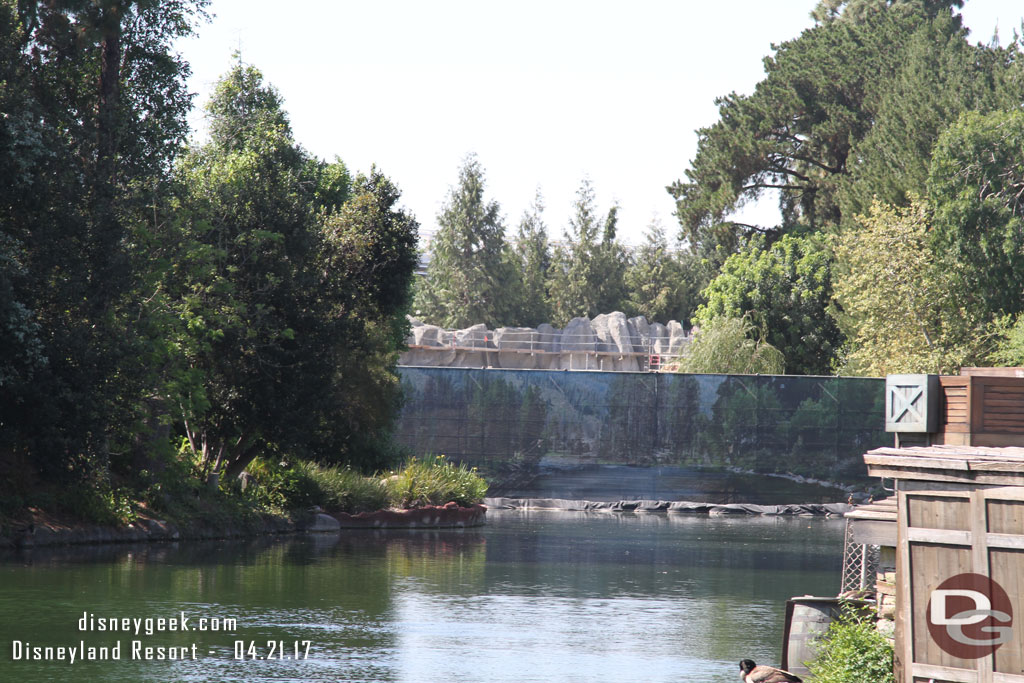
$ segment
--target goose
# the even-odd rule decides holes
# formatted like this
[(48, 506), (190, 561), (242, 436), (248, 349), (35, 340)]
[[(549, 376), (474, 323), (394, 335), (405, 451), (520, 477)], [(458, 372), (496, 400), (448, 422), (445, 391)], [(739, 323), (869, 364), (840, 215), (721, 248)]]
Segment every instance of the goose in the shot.
[(762, 665), (758, 666), (753, 660), (747, 659), (743, 659), (739, 664), (742, 680), (746, 683), (802, 683), (802, 679), (791, 673), (774, 667)]

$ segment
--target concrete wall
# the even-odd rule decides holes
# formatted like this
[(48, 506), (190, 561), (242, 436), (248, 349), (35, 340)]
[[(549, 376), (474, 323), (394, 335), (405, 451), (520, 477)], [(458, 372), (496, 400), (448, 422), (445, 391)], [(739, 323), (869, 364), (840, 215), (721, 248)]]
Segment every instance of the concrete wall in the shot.
[(885, 380), (865, 378), (699, 375), (664, 373), (623, 373), (399, 367), (406, 400), (397, 425), (397, 438), (419, 455), (442, 454), (480, 467), (490, 473), (517, 472), (527, 475), (544, 466), (600, 464), (644, 466), (695, 466), (793, 475), (847, 483), (865, 482), (864, 451), (892, 442), (883, 429)]

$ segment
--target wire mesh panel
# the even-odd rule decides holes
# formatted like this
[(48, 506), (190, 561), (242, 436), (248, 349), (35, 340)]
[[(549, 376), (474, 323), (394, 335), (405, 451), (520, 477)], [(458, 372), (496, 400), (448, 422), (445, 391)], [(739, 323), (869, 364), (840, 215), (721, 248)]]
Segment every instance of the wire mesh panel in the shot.
[(840, 594), (847, 594), (865, 589), (874, 590), (880, 557), (880, 546), (876, 545), (858, 543), (854, 540), (852, 532), (852, 520), (847, 520), (844, 550), (843, 569)]

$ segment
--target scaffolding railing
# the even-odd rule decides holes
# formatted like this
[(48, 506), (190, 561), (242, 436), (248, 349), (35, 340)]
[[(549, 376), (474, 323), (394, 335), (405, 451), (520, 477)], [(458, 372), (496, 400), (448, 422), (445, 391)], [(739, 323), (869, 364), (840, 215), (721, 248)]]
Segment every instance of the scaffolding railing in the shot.
[[(452, 351), (488, 353), (571, 356), (578, 356), (600, 358), (636, 358), (645, 370), (674, 370), (686, 355), (692, 335), (658, 336), (627, 335), (605, 340), (595, 334), (581, 334), (547, 333), (535, 331), (516, 331), (502, 334), (500, 341), (494, 332), (464, 331), (460, 341), (456, 330), (442, 330), (439, 343), (425, 344), (408, 344), (408, 349), (441, 352)], [(602, 369), (589, 367), (589, 360), (582, 369)]]

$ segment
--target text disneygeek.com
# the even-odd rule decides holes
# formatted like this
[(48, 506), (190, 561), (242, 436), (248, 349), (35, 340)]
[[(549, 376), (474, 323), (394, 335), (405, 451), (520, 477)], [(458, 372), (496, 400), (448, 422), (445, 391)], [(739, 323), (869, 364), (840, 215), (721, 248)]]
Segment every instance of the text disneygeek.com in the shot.
[[(88, 644), (83, 637), (76, 642), (57, 644), (17, 640), (11, 640), (11, 657), (13, 661), (49, 661), (73, 663), (85, 661), (152, 660), (195, 660), (207, 656), (225, 656), (227, 651), (234, 660), (300, 660), (309, 658), (312, 643), (308, 640), (245, 640), (233, 639), (221, 644), (221, 648), (205, 646), (201, 648), (194, 642), (184, 645), (153, 645), (142, 638), (165, 633), (213, 633), (236, 634), (238, 626), (236, 617), (191, 617), (182, 612), (170, 617), (122, 617), (98, 616), (85, 611), (77, 622), (79, 633), (123, 634), (127, 639), (100, 645)], [(223, 649), (230, 644), (231, 650)]]

